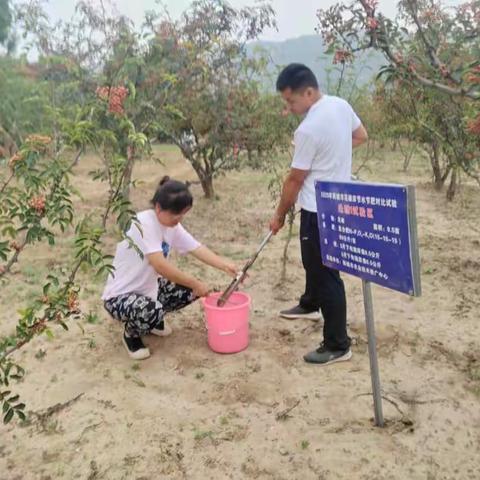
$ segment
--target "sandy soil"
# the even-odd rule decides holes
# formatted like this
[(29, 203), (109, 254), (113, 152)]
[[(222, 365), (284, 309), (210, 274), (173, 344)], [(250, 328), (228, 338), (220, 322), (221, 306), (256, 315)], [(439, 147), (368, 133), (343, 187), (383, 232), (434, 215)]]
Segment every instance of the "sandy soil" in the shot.
[[(174, 331), (172, 337), (145, 339), (154, 354), (146, 361), (137, 364), (128, 358), (120, 342), (121, 327), (103, 312), (99, 298), (103, 283), (83, 271), (82, 309), (91, 319), (82, 321), (84, 332), (73, 323), (68, 332), (58, 331), (55, 339), (38, 338), (16, 355), (28, 371), (18, 388), (31, 413), (29, 422), (0, 428), (0, 480), (107, 479), (273, 479), (277, 480), (364, 479), (480, 479), (480, 228), (478, 224), (480, 189), (465, 182), (457, 199), (452, 204), (429, 186), (427, 163), (418, 158), (407, 173), (401, 172), (401, 161), (393, 152), (385, 152), (361, 173), (364, 179), (414, 184), (417, 188), (417, 205), (422, 264), (423, 297), (416, 299), (378, 287), (373, 287), (380, 369), (387, 425), (383, 430), (373, 426), (373, 412), (361, 283), (354, 277), (344, 277), (348, 289), (350, 333), (354, 340), (352, 361), (327, 367), (305, 365), (301, 355), (316, 345), (321, 337), (321, 323), (281, 320), (276, 312), (294, 303), (303, 288), (303, 274), (296, 237), (291, 243), (286, 283), (278, 285), (285, 232), (275, 238), (255, 264), (247, 291), (253, 296), (250, 347), (242, 353), (226, 356), (213, 353), (207, 346), (201, 308), (198, 304), (168, 317)], [(199, 186), (192, 186), (197, 201), (185, 224), (203, 243), (241, 263), (254, 249), (264, 235), (272, 204), (267, 189), (268, 179), (264, 174), (248, 171), (229, 174), (217, 182), (218, 199), (212, 203), (202, 199)], [(15, 326), (15, 311), (38, 289), (47, 270), (67, 258), (71, 249), (71, 236), (61, 240), (55, 251), (41, 245), (28, 253), (7, 286), (1, 287), (0, 334), (10, 331)], [(161, 148), (164, 166), (144, 161), (135, 169), (135, 177), (145, 181), (132, 195), (136, 209), (145, 208), (158, 179), (167, 171), (182, 179), (196, 179), (187, 163), (171, 148)], [(87, 157), (79, 166), (75, 182), (82, 193), (82, 211), (100, 209), (105, 194), (86, 176), (96, 161)], [(229, 279), (190, 260), (179, 259), (181, 265), (217, 287), (225, 287)], [(106, 241), (110, 249), (116, 241), (113, 237)]]

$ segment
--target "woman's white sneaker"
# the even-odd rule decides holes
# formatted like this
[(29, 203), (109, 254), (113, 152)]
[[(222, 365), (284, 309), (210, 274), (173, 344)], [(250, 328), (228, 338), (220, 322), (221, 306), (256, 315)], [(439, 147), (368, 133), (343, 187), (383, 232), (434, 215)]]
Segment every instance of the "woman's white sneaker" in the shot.
[(129, 355), (133, 359), (138, 360), (142, 360), (150, 357), (150, 352), (148, 348), (144, 344), (140, 337), (129, 337), (124, 333), (122, 341)]

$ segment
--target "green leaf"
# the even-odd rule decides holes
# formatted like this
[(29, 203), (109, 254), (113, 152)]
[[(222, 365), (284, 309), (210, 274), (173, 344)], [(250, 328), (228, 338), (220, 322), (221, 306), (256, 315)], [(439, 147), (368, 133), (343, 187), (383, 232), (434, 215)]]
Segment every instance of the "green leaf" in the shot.
[(19, 418), (23, 421), (27, 420), (26, 419), (26, 416), (24, 412), (20, 410), (16, 410), (16, 412)]
[(0, 392), (0, 401), (1, 401), (12, 392), (10, 390), (6, 390), (8, 391)]
[(127, 84), (129, 91), (131, 100), (135, 100), (136, 96), (136, 90), (135, 86), (133, 82), (129, 81)]
[(61, 325), (64, 330), (68, 331), (68, 327), (65, 322), (61, 321), (63, 320), (58, 320), (57, 323)]
[(5, 415), (3, 420), (4, 422), (4, 424), (8, 424), (12, 419), (14, 415), (14, 410), (11, 408), (10, 408)]

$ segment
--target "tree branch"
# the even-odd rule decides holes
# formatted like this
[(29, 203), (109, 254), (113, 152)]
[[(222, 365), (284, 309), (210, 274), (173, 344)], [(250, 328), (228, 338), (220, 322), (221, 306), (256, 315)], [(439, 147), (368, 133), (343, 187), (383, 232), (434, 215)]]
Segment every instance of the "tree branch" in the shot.
[[(430, 79), (420, 74), (416, 71), (409, 71), (410, 75), (417, 80), (417, 82), (424, 86), (437, 89), (438, 90), (453, 96), (461, 96), (470, 98), (474, 100), (480, 100), (480, 92), (473, 92), (471, 89), (463, 87), (457, 88), (449, 86), (439, 81)], [(391, 49), (388, 39), (388, 35), (383, 22), (379, 22), (379, 29), (380, 27), (384, 44), (378, 44), (378, 30), (370, 31), (369, 35), (372, 40), (371, 44), (362, 46), (361, 49), (365, 50), (370, 47), (373, 47), (382, 50), (392, 65), (393, 64), (398, 70), (405, 70), (405, 65), (397, 60)], [(361, 3), (367, 13), (368, 13), (368, 8), (365, 0), (360, 0)], [(425, 43), (427, 50), (429, 44), (427, 39), (425, 37)], [(450, 79), (458, 84), (454, 79)], [(436, 60), (434, 60), (439, 62), (435, 55)], [(439, 68), (440, 64), (436, 67)], [(410, 2), (412, 0), (406, 0)]]
[(14, 172), (11, 172), (10, 176), (2, 186), (0, 190), (0, 195), (4, 193), (5, 190), (13, 178), (14, 176)]
[[(0, 270), (0, 278), (10, 272), (11, 268), (18, 260), (20, 253), (28, 243), (26, 238), (15, 248), (15, 252), (7, 263), (4, 268)], [(64, 177), (64, 175), (70, 171), (77, 162), (82, 150), (80, 149), (71, 163), (67, 168), (63, 170), (62, 174), (58, 177), (53, 185), (51, 190), (48, 196), (51, 199), (54, 195)], [(46, 212), (43, 212), (40, 217), (39, 222), (46, 216)], [(59, 151), (56, 156), (58, 157), (60, 153)], [(0, 192), (3, 193), (3, 188)]]

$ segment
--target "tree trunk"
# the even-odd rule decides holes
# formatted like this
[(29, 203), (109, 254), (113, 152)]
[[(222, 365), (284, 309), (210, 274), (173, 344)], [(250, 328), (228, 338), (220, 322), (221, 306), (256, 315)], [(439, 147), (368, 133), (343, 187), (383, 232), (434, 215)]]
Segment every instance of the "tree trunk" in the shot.
[(205, 198), (210, 199), (214, 198), (213, 175), (208, 172), (205, 168), (202, 168), (202, 161), (192, 156), (188, 156), (184, 154), (189, 162), (190, 162), (198, 177), (204, 193)]
[(397, 142), (398, 147), (403, 157), (403, 172), (407, 172), (412, 158), (416, 147), (414, 142), (409, 142), (411, 141), (407, 140), (407, 144), (405, 148), (404, 149), (400, 141)]
[(209, 176), (205, 175), (201, 177), (200, 178), (200, 182), (206, 199), (213, 199), (214, 195), (213, 178)]
[(442, 173), (440, 161), (440, 150), (437, 142), (433, 142), (431, 145), (430, 159), (432, 168), (434, 185), (436, 190), (441, 190), (449, 173), (450, 167), (447, 167), (446, 173)]
[(367, 164), (370, 158), (370, 152), (371, 140), (367, 139), (366, 151), (364, 159), (360, 165), (357, 169), (352, 175), (352, 179), (357, 180), (360, 172)]
[(450, 180), (449, 186), (447, 190), (447, 195), (446, 193), (447, 200), (452, 201), (454, 198), (456, 193), (458, 182), (457, 173), (457, 169), (455, 166), (452, 170)]
[(129, 152), (126, 157), (128, 158), (124, 176), (122, 196), (127, 200), (129, 200), (130, 188), (135, 158), (134, 151)]
[(248, 162), (249, 166), (252, 166), (254, 161), (252, 152), (250, 148), (247, 149), (247, 154)]
[(77, 166), (82, 155), (83, 153), (84, 155), (84, 148), (81, 148), (77, 153), (73, 163), (72, 166), (73, 167)]

